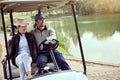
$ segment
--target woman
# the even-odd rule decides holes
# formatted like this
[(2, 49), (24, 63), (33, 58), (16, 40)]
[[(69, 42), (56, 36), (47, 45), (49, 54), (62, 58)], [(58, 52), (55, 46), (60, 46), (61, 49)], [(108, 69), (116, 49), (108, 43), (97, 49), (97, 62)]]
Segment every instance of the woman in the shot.
[(12, 37), (11, 44), (10, 59), (12, 59), (12, 61), (13, 65), (17, 66), (19, 68), (20, 76), (20, 80), (26, 80), (26, 75), (28, 79), (29, 78), (33, 77), (31, 75), (31, 63), (35, 63), (36, 61), (36, 45), (34, 36), (30, 33), (29, 33), (26, 31), (28, 23), (23, 19), (18, 19), (16, 22), (15, 26), (16, 26), (18, 33)]

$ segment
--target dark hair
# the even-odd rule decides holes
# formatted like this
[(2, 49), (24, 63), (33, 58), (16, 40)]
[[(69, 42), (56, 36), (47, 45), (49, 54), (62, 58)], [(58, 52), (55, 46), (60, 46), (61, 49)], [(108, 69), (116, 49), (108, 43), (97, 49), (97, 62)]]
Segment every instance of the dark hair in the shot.
[(17, 29), (17, 26), (15, 25), (12, 26), (16, 29)]
[(35, 29), (37, 24), (36, 25), (36, 22), (33, 26)]

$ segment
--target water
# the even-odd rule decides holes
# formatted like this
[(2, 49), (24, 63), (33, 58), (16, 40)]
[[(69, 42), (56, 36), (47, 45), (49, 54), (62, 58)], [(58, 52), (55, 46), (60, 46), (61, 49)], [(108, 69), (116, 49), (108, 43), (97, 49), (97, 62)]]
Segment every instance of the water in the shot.
[[(120, 58), (119, 60), (120, 52), (120, 14), (113, 14), (109, 15), (100, 15), (94, 16), (96, 15), (90, 16), (79, 16), (77, 17), (81, 38), (83, 49), (84, 54), (87, 61), (91, 61), (96, 62), (110, 64), (116, 65), (120, 65)], [(53, 19), (49, 19), (47, 24), (50, 26), (54, 27), (54, 28), (59, 36), (58, 38), (60, 41), (60, 43), (62, 43), (66, 44), (65, 48), (68, 52), (74, 56), (79, 58), (81, 56), (80, 53), (79, 46), (77, 40), (74, 24), (74, 21), (72, 17), (68, 16), (69, 17), (62, 17)], [(61, 41), (60, 38), (63, 37), (63, 38)]]

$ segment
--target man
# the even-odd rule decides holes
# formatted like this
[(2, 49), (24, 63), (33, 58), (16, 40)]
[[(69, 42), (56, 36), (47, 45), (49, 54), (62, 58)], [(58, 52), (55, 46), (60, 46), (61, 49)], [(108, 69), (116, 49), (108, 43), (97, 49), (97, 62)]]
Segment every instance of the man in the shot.
[[(39, 13), (40, 14), (36, 14), (35, 17), (35, 24), (36, 24), (35, 28), (32, 32), (34, 35), (36, 39), (37, 46), (39, 47), (39, 45), (42, 41), (47, 40), (49, 40), (56, 39), (56, 35), (54, 29), (50, 28), (47, 26), (46, 27), (45, 20), (46, 18), (43, 14)], [(39, 52), (38, 50), (37, 66), (39, 69), (43, 69), (49, 61), (49, 60), (51, 57), (49, 53), (47, 52), (48, 53), (43, 52)], [(53, 50), (54, 55), (56, 59), (58, 65), (61, 70), (70, 70), (71, 69), (67, 63), (62, 55), (62, 53), (61, 53), (57, 50)]]

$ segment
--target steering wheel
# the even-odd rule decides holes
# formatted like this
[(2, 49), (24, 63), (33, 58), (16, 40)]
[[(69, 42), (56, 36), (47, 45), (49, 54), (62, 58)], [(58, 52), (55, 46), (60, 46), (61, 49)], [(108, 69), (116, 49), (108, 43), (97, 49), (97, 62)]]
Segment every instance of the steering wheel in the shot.
[(54, 50), (58, 47), (59, 43), (59, 41), (55, 39), (51, 39), (53, 40), (46, 40), (42, 41), (39, 45), (39, 50), (43, 52), (49, 51), (50, 50)]

